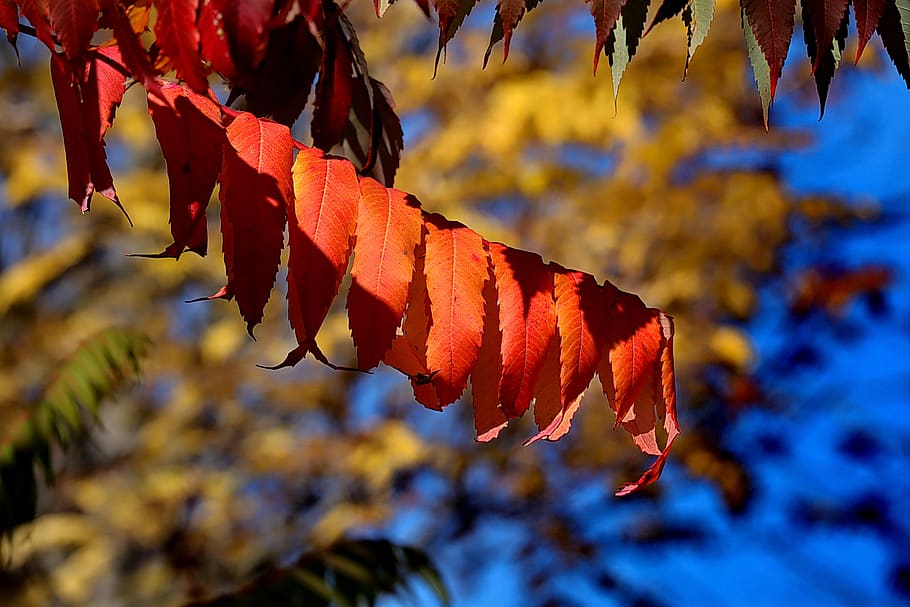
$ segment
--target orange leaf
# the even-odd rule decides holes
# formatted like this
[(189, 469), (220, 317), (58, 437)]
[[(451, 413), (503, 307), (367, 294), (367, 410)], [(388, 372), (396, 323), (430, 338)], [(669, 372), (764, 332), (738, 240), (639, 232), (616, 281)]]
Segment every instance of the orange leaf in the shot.
[(361, 192), (355, 236), (354, 257), (351, 273), (353, 279), (347, 299), (350, 326), (358, 357), (358, 366), (365, 370), (375, 367), (391, 345), (406, 308), (410, 282), (414, 273), (415, 251), (420, 241), (422, 230), (420, 204), (410, 195), (395, 189), (387, 189), (373, 179), (366, 178), (360, 181)]
[(227, 265), (228, 287), (235, 296), (249, 333), (260, 322), (277, 272), (282, 248), (286, 209), (293, 197), (291, 181), (292, 143), (288, 127), (244, 113), (239, 114), (227, 128), (226, 133), (229, 146), (225, 144), (221, 176), (222, 200), (231, 228), (233, 247), (232, 263)]
[(500, 385), (500, 398), (504, 413), (510, 417), (518, 417), (528, 409), (549, 342), (556, 330), (556, 315), (553, 297), (553, 274), (536, 254), (507, 247), (492, 242), (489, 246), (494, 269), (499, 297), (499, 322), (502, 333), (502, 352), (503, 370)]
[(417, 249), (415, 268), (409, 291), (408, 304), (401, 330), (394, 339), (390, 348), (383, 357), (383, 362), (409, 376), (416, 400), (426, 407), (441, 410), (438, 396), (432, 382), (433, 374), (427, 366), (427, 340), (431, 321), (426, 279), (424, 271), (425, 248), (422, 243)]
[(469, 374), (477, 359), (482, 337), (484, 308), (482, 292), (487, 275), (488, 259), (482, 238), (475, 232), (456, 222), (449, 221), (438, 214), (424, 216), (427, 229), (425, 270), (432, 323), (429, 329), (427, 344), (427, 365), (433, 375), (433, 383), (443, 407), (458, 399), (466, 386)]
[(337, 293), (350, 256), (356, 221), (360, 191), (356, 173), (351, 163), (335, 158), (325, 157), (319, 149), (309, 148), (299, 152), (293, 168), (294, 197), (287, 200), (287, 211), (289, 222), (288, 304), (291, 323), (299, 344), (317, 354), (315, 338)]
[(502, 333), (499, 327), (499, 310), (495, 280), (491, 268), (483, 289), (483, 295), (485, 307), (483, 337), (477, 360), (471, 377), (472, 399), (475, 420), (476, 440), (484, 442), (494, 439), (508, 423), (508, 419), (500, 408), (499, 387), (502, 375)]

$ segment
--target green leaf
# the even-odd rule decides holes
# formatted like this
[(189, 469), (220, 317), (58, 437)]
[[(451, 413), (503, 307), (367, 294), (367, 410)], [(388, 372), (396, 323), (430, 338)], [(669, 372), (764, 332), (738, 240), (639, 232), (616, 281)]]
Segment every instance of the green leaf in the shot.
[(704, 41), (710, 29), (711, 24), (713, 20), (715, 7), (715, 0), (690, 0), (689, 4), (683, 13), (683, 19), (687, 27), (688, 33), (688, 44), (687, 55), (684, 74), (684, 79), (687, 74), (690, 62), (696, 50)]

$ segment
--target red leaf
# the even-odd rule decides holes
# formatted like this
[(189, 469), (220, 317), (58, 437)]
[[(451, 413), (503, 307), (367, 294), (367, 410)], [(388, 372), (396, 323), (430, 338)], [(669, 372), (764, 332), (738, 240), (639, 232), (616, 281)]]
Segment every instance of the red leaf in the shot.
[(414, 272), (415, 251), (421, 239), (422, 225), (419, 203), (410, 195), (395, 189), (388, 189), (367, 177), (360, 182), (361, 194), (358, 212), (352, 269), (352, 282), (347, 301), (350, 326), (358, 357), (358, 366), (365, 370), (375, 367), (389, 348), (405, 311), (410, 283)]
[(560, 350), (558, 336), (554, 335), (546, 349), (539, 377), (535, 387), (534, 396), (534, 413), (535, 421), (539, 431), (523, 444), (528, 445), (541, 439), (548, 438), (561, 421), (563, 407), (560, 391)]
[(594, 57), (594, 72), (596, 73), (602, 51), (610, 34), (613, 30), (622, 8), (625, 4), (627, 0), (585, 0), (591, 2), (590, 11), (595, 21), (596, 39)]
[(49, 18), (54, 30), (67, 58), (71, 61), (77, 61), (83, 57), (90, 43), (92, 36), (97, 28), (97, 21), (100, 9), (98, 0), (54, 0), (49, 7)]
[(477, 360), (471, 377), (472, 401), (474, 412), (476, 440), (484, 442), (494, 439), (508, 423), (508, 419), (500, 407), (499, 388), (502, 375), (502, 333), (500, 329), (498, 296), (494, 276), (490, 267), (488, 278), (484, 285), (483, 293), (484, 303), (484, 324), (482, 341)]
[(473, 8), (477, 4), (478, 0), (433, 0), (433, 4), (439, 17), (439, 30), (438, 48), (435, 62), (434, 75), (439, 62), (440, 55), (447, 44), (453, 37)]
[(556, 315), (553, 297), (553, 275), (537, 254), (506, 247), (492, 242), (489, 246), (499, 295), (499, 321), (502, 332), (502, 352), (503, 370), (500, 385), (500, 398), (504, 413), (510, 417), (518, 417), (528, 409), (549, 342), (556, 330)]
[(475, 232), (456, 222), (449, 221), (435, 214), (424, 217), (427, 229), (425, 271), (431, 318), (427, 343), (427, 365), (433, 375), (433, 384), (443, 407), (458, 399), (466, 386), (469, 374), (477, 359), (482, 337), (484, 308), (482, 292), (487, 275), (488, 259), (482, 238)]
[(141, 83), (148, 92), (160, 96), (160, 86), (156, 79), (157, 74), (147, 51), (134, 31), (128, 16), (118, 0), (103, 0), (101, 4), (111, 21), (114, 33), (122, 58), (122, 62), (129, 70), (137, 81)]
[(288, 305), (291, 322), (299, 344), (308, 351), (319, 352), (314, 339), (337, 293), (348, 263), (355, 229), (360, 191), (355, 171), (351, 163), (338, 159), (324, 157), (321, 151), (311, 148), (300, 151), (293, 166), (294, 198), (288, 200), (289, 237), (290, 255), (288, 267)]
[(415, 268), (409, 291), (408, 305), (401, 331), (395, 337), (390, 348), (383, 357), (383, 362), (409, 376), (416, 400), (428, 408), (440, 410), (439, 399), (432, 381), (434, 373), (427, 366), (427, 340), (431, 321), (426, 278), (424, 270), (425, 249), (422, 243), (417, 250), (415, 258)]
[(194, 91), (203, 94), (208, 90), (207, 76), (200, 54), (200, 33), (196, 25), (196, 19), (198, 7), (198, 0), (154, 0), (158, 11), (158, 18), (155, 25), (156, 41), (173, 64), (178, 77), (184, 80)]
[[(640, 478), (635, 482), (626, 484), (617, 491), (616, 495), (621, 496), (633, 492), (641, 487), (652, 483), (658, 479), (669, 456), (670, 450), (679, 432), (676, 408), (676, 394), (673, 355), (673, 338), (674, 328), (672, 318), (662, 312), (656, 311), (661, 335), (661, 346), (658, 367), (659, 379), (652, 384), (655, 397), (660, 399), (657, 415), (663, 422), (667, 438), (663, 450), (657, 452), (658, 457)], [(643, 435), (648, 436), (649, 448), (653, 451), (657, 451), (656, 440), (650, 445), (653, 434), (653, 429)], [(640, 419), (635, 422), (637, 431), (641, 432)], [(636, 411), (636, 415), (645, 416), (644, 412)], [(653, 420), (650, 413), (646, 416)]]
[(208, 98), (178, 85), (167, 85), (161, 89), (166, 102), (152, 95), (148, 95), (148, 106), (166, 163), (169, 182), (171, 232), (175, 241), (159, 256), (179, 258), (186, 248), (204, 256), (207, 248), (207, 231), (205, 214), (221, 165), (224, 134), (219, 106)]
[(285, 222), (285, 210), (293, 196), (291, 180), (291, 167), (293, 159), (293, 146), (288, 128), (273, 122), (259, 119), (244, 111), (238, 115), (226, 130), (228, 144), (224, 148), (221, 176), (222, 200), (231, 228), (233, 258), (230, 265), (225, 255), (229, 289), (236, 298), (249, 333), (260, 322), (277, 272), (282, 248)]
[(84, 212), (88, 211), (93, 193), (97, 190), (120, 206), (104, 150), (104, 136), (124, 95), (126, 77), (117, 67), (120, 61), (119, 51), (115, 46), (90, 52), (86, 61), (74, 72), (72, 66), (64, 61), (62, 55), (54, 54), (51, 59), (51, 74), (63, 132), (70, 196)]
[(49, 19), (49, 0), (20, 0), (19, 7), (21, 15), (26, 18), (36, 31), (37, 38), (47, 46), (53, 52), (56, 46)]
[(353, 54), (336, 18), (325, 32), (325, 49), (320, 77), (316, 86), (311, 130), (314, 146), (327, 152), (340, 142), (351, 108), (354, 97), (353, 90), (354, 75), (352, 70)]
[(200, 37), (201, 55), (211, 65), (213, 69), (227, 79), (232, 81), (236, 76), (236, 68), (230, 53), (230, 49), (227, 38), (224, 11), (227, 0), (201, 0), (197, 24)]
[(227, 0), (222, 3), (223, 25), (226, 32), (231, 54), (241, 73), (253, 71), (259, 64), (265, 55), (268, 41), (269, 29), (269, 23), (273, 16), (275, 5), (275, 0)]
[(841, 23), (848, 8), (848, 0), (802, 0), (805, 12), (809, 18), (809, 23), (804, 23), (803, 27), (812, 27), (814, 34), (814, 38), (818, 52), (813, 64), (813, 72), (817, 69), (822, 58), (830, 53), (835, 34), (840, 27)]
[(770, 95), (773, 100), (775, 94), (777, 81), (780, 77), (787, 54), (792, 36), (796, 6), (796, 0), (740, 0), (756, 39), (770, 68)]
[(881, 18), (888, 0), (853, 0), (858, 37), (855, 62), (859, 62), (865, 47), (876, 28)]
[(500, 0), (496, 9), (497, 15), (501, 21), (503, 30), (504, 42), (504, 50), (503, 61), (507, 60), (513, 31), (525, 13), (525, 0)]

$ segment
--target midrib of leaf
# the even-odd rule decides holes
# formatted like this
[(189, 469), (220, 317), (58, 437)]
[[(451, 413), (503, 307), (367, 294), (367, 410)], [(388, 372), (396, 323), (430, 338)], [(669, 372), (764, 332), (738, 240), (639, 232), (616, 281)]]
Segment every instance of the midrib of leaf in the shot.
[(771, 99), (770, 91), (771, 89), (771, 77), (769, 64), (757, 41), (750, 23), (744, 11), (742, 12), (742, 22), (744, 34), (750, 60), (753, 70), (754, 77), (761, 99), (765, 129), (768, 130), (768, 118)]
[(392, 208), (391, 191), (386, 188), (386, 214), (387, 216), (384, 228), (384, 233), (376, 275), (376, 281), (374, 289), (375, 294), (379, 292), (382, 285), (382, 279), (384, 268), (385, 253), (388, 243), (392, 218)]

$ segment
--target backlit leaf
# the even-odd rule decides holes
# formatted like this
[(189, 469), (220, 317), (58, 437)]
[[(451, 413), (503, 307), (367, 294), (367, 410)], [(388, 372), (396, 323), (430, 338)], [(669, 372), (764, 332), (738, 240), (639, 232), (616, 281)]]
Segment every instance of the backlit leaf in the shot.
[(794, 25), (794, 18), (796, 7), (796, 0), (740, 0), (745, 15), (744, 27), (753, 67), (757, 71), (756, 62), (753, 58), (751, 37), (760, 49), (769, 70), (769, 103), (774, 97), (778, 80), (781, 74), (788, 53)]
[(228, 145), (224, 146), (221, 180), (222, 201), (231, 227), (233, 246), (232, 264), (227, 266), (228, 286), (235, 297), (249, 332), (261, 321), (264, 307), (274, 283), (283, 246), (283, 235), (286, 209), (293, 197), (291, 181), (292, 143), (287, 127), (270, 121), (259, 119), (248, 113), (240, 113), (226, 129)]
[(422, 219), (419, 205), (413, 197), (401, 191), (385, 187), (371, 179), (367, 178), (360, 181), (361, 194), (355, 236), (352, 282), (347, 301), (350, 326), (358, 357), (358, 366), (365, 370), (375, 367), (389, 348), (403, 317), (407, 302), (408, 292), (415, 265), (415, 251), (420, 241), (422, 230)]
[(54, 30), (67, 58), (71, 61), (77, 61), (82, 58), (97, 27), (97, 21), (100, 8), (97, 0), (55, 0), (49, 3), (49, 14), (50, 22)]
[(482, 291), (487, 277), (488, 257), (481, 237), (475, 232), (456, 222), (449, 221), (438, 215), (430, 215), (424, 218), (427, 229), (425, 270), (432, 323), (429, 329), (427, 344), (427, 365), (433, 375), (433, 382), (439, 398), (439, 404), (444, 407), (459, 398), (466, 385), (469, 374), (477, 359), (482, 337), (484, 306)]
[(485, 442), (494, 439), (509, 422), (500, 405), (500, 385), (502, 374), (502, 333), (499, 323), (499, 314), (498, 295), (493, 272), (491, 267), (483, 289), (484, 307), (484, 324), (482, 342), (471, 378), (471, 390), (474, 415), (476, 441)]
[(173, 64), (178, 77), (185, 81), (189, 87), (198, 93), (205, 93), (208, 89), (207, 77), (200, 54), (200, 31), (195, 25), (198, 7), (198, 0), (156, 0), (155, 5), (158, 11), (158, 18), (155, 24), (156, 40)]
[(857, 50), (855, 62), (858, 62), (861, 57), (865, 47), (879, 23), (888, 0), (853, 0), (853, 3), (858, 35)]

